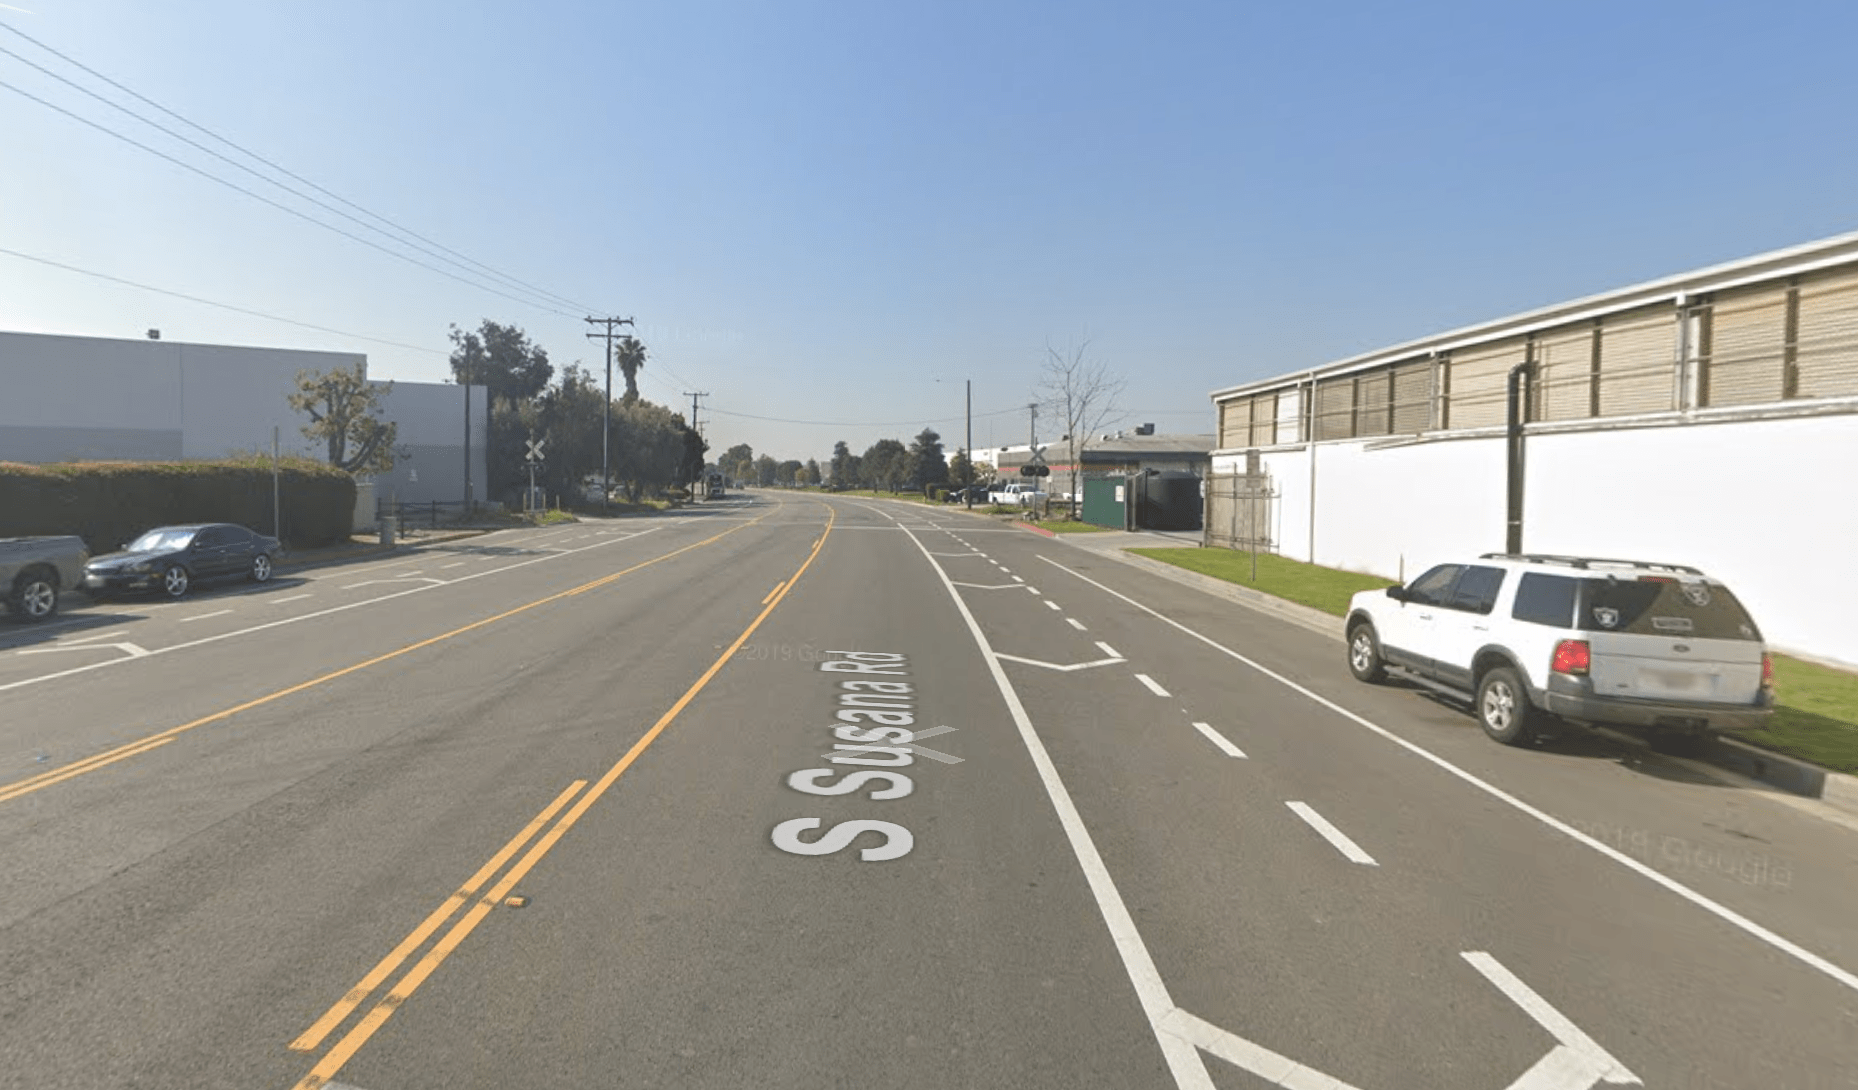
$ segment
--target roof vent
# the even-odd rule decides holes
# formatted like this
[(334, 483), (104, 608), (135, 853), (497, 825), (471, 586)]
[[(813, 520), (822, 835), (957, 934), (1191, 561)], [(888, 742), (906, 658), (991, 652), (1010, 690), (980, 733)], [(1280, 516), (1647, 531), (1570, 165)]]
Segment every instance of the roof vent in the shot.
[(1151, 423), (1144, 423), (1136, 428), (1135, 434), (1139, 436), (1150, 436), (1155, 434), (1155, 424)]

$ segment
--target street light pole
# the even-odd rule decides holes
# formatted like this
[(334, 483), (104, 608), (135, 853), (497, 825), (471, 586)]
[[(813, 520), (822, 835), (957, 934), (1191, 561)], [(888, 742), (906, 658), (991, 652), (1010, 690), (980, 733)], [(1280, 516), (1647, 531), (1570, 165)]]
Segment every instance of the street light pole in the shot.
[(966, 421), (964, 459), (964, 495), (966, 508), (971, 511), (973, 506), (973, 493), (972, 488), (974, 472), (972, 461), (972, 416), (971, 379), (965, 379), (964, 383), (965, 387), (965, 411)]

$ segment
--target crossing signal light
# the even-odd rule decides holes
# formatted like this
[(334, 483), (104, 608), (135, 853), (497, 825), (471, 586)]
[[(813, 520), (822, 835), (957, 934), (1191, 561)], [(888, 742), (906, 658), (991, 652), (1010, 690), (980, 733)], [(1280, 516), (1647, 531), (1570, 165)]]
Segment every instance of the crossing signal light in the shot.
[(1050, 474), (1050, 467), (1046, 465), (1021, 465), (1019, 474), (1023, 477), (1048, 477)]

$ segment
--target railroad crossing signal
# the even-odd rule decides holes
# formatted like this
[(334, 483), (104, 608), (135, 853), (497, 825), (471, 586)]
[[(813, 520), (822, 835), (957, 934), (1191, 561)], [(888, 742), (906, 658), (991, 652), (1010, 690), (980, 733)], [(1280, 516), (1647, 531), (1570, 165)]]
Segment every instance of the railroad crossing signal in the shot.
[(1041, 464), (1036, 465), (1029, 464), (1020, 466), (1020, 476), (1025, 477), (1050, 477), (1050, 466)]
[(544, 460), (543, 448), (546, 438), (540, 440), (534, 439), (533, 434), (527, 441), (528, 450), (527, 461), (532, 462), (540, 462)]

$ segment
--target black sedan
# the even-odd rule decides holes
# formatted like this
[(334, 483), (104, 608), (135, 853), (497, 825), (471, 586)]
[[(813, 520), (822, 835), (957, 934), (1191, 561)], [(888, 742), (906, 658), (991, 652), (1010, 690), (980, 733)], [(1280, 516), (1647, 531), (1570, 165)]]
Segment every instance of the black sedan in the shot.
[(174, 599), (184, 596), (196, 581), (243, 577), (261, 583), (269, 581), (283, 549), (279, 540), (233, 524), (204, 524), (155, 528), (143, 534), (120, 551), (92, 558), (86, 565), (84, 588), (93, 598), (131, 589), (155, 589)]

